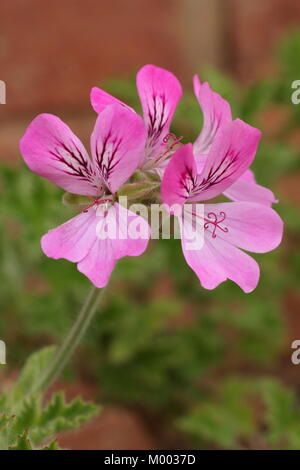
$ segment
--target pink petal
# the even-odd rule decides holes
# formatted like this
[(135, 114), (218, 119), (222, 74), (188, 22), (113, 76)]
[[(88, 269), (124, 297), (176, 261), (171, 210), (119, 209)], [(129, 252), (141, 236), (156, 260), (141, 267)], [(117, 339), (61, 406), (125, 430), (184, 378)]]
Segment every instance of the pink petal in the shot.
[(238, 119), (230, 123), (224, 124), (217, 134), (207, 157), (203, 170), (198, 176), (190, 192), (190, 200), (193, 201), (210, 199), (220, 194), (233, 184), (248, 168), (251, 164), (254, 158), (261, 135), (260, 131)]
[(222, 98), (219, 94), (211, 90), (210, 85), (206, 82), (201, 85), (198, 76), (194, 75), (194, 91), (197, 99), (202, 110), (204, 122), (203, 123), (203, 127), (198, 137), (194, 143), (194, 153), (199, 154), (207, 154), (218, 131), (226, 122), (230, 122), (232, 119), (231, 110), (228, 102)]
[[(277, 213), (271, 208), (264, 205), (248, 202), (227, 202), (229, 203), (211, 204), (205, 204), (205, 213), (206, 221), (209, 221), (205, 234), (206, 238), (213, 238), (212, 234), (215, 230), (215, 239), (222, 239), (227, 242), (251, 252), (262, 253), (270, 251), (274, 249), (281, 243), (283, 231), (283, 222)], [(214, 224), (213, 220), (220, 221)], [(208, 214), (212, 214), (209, 218)]]
[(247, 293), (253, 291), (257, 285), (259, 278), (259, 267), (255, 260), (245, 253), (234, 246), (221, 239), (217, 239), (213, 241), (205, 240), (202, 250), (194, 250), (186, 249), (186, 241), (182, 237), (182, 245), (183, 253), (187, 263), (196, 274), (199, 279), (202, 286), (207, 289), (213, 289), (226, 280), (229, 279), (237, 284)]
[(253, 171), (249, 169), (248, 168), (240, 177), (241, 180), (251, 183), (256, 183), (255, 175)]
[(56, 259), (63, 258), (78, 263), (78, 270), (84, 274), (98, 287), (103, 287), (108, 283), (111, 272), (115, 265), (117, 260), (125, 256), (137, 256), (143, 253), (147, 247), (150, 236), (150, 228), (147, 222), (141, 217), (129, 211), (117, 203), (106, 210), (105, 206), (94, 206), (58, 227), (51, 230), (42, 237), (41, 243), (44, 253), (49, 257)]
[(246, 292), (251, 292), (257, 285), (259, 278), (259, 268), (255, 260), (239, 249), (240, 248), (254, 252), (262, 253), (275, 249), (280, 243), (282, 238), (283, 222), (273, 209), (258, 204), (242, 203), (209, 204), (204, 206), (204, 243), (202, 249), (191, 249), (189, 240), (186, 236), (188, 230), (185, 226), (192, 223), (189, 218), (185, 218), (181, 232), (183, 253), (188, 264), (197, 275), (203, 287), (211, 290), (228, 278), (236, 283)]
[(153, 65), (146, 65), (137, 73), (137, 87), (142, 106), (145, 124), (146, 124), (148, 135), (146, 150), (146, 159), (157, 159), (166, 149), (163, 140), (169, 132), (170, 124), (178, 102), (181, 97), (182, 93), (181, 85), (177, 79), (171, 72)]
[(141, 160), (144, 152), (145, 138), (145, 129), (143, 121), (141, 117), (127, 109), (118, 105), (110, 105), (104, 109), (98, 117), (91, 138), (91, 148), (94, 161), (96, 166), (107, 186), (112, 193), (116, 192), (123, 183), (127, 181), (137, 167)]
[[(92, 247), (87, 255), (78, 265), (78, 270), (87, 276), (96, 287), (104, 287), (108, 282), (112, 271), (118, 259), (125, 256), (137, 256), (143, 253), (147, 246), (150, 235), (150, 229), (146, 221), (141, 217), (129, 211), (116, 203), (108, 211), (103, 220), (99, 222), (98, 229), (98, 235)], [(133, 238), (130, 229), (132, 222), (138, 223), (141, 228), (140, 232), (143, 238)], [(106, 230), (107, 226), (112, 228), (111, 234)], [(111, 237), (106, 237), (104, 233), (108, 233)], [(115, 238), (113, 232), (118, 235)]]
[(246, 181), (241, 177), (234, 183), (228, 188), (224, 191), (224, 195), (230, 199), (234, 201), (246, 201), (253, 202), (265, 205), (271, 207), (273, 203), (279, 202), (275, 198), (274, 194), (271, 190), (256, 183)]
[(191, 249), (190, 240), (186, 238), (186, 234), (190, 230), (185, 226), (191, 223), (189, 218), (185, 218), (181, 230), (182, 247), (184, 256), (188, 264), (198, 277), (202, 286), (207, 289), (214, 289), (221, 283), (228, 279), (232, 280), (236, 283), (246, 292), (251, 292), (257, 285), (259, 278), (259, 267), (255, 260), (245, 253), (230, 243), (219, 237), (213, 238), (210, 233), (205, 232), (203, 248), (197, 249)]
[(67, 191), (77, 194), (91, 196), (98, 195), (101, 190), (101, 182), (95, 175), (95, 169), (82, 143), (72, 132), (69, 127), (56, 116), (48, 114), (41, 114), (34, 119), (28, 127), (20, 142), (20, 147), (21, 153), (26, 163), (33, 172), (50, 180)]
[(222, 239), (212, 242), (206, 241), (202, 249), (198, 251), (186, 250), (184, 240), (182, 242), (183, 253), (188, 264), (191, 267), (198, 277), (202, 286), (207, 289), (213, 289), (226, 280), (229, 279), (239, 285), (244, 292), (248, 293), (254, 290), (258, 283), (260, 271), (257, 262), (250, 256), (234, 246), (227, 243)]
[(165, 170), (161, 186), (161, 194), (163, 202), (170, 206), (174, 204), (183, 204), (188, 199), (197, 179), (197, 170), (192, 148), (192, 144), (187, 144), (179, 148), (171, 158)]
[(118, 104), (134, 112), (135, 112), (132, 108), (128, 106), (124, 103), (118, 99), (101, 89), (97, 87), (93, 87), (90, 94), (90, 98), (93, 109), (98, 113), (102, 112), (106, 107), (112, 104)]
[(95, 210), (91, 208), (88, 212), (83, 212), (61, 225), (48, 231), (41, 239), (41, 244), (43, 252), (49, 257), (56, 259), (63, 258), (73, 262), (77, 262), (83, 259), (88, 253), (96, 238), (96, 229), (97, 219)]
[[(223, 194), (230, 199), (234, 201), (246, 201), (258, 203), (266, 205), (270, 207), (273, 205), (271, 204), (278, 202), (275, 197), (272, 191), (256, 183), (255, 179), (254, 174), (251, 170), (247, 170), (241, 177), (228, 188), (224, 192)], [(197, 168), (197, 173), (201, 173), (203, 170), (207, 156), (202, 154), (200, 155), (195, 155), (195, 160)]]

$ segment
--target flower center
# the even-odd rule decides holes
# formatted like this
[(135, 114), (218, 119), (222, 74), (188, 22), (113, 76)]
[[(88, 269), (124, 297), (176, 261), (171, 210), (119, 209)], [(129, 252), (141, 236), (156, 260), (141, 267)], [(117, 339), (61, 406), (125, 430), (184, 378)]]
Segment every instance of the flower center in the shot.
[(95, 207), (97, 211), (99, 207), (102, 206), (103, 206), (104, 211), (107, 211), (110, 206), (112, 205), (113, 201), (113, 195), (104, 195), (101, 197), (96, 198), (90, 205), (88, 205), (83, 211), (84, 213), (88, 212), (89, 209), (93, 207)]

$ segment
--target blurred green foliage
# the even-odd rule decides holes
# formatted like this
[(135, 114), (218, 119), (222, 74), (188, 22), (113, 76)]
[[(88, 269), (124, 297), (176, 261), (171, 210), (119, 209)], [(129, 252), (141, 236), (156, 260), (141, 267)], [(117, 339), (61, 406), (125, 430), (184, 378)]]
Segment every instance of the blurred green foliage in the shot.
[(40, 449), (57, 450), (58, 446), (55, 440), (50, 440), (60, 431), (76, 428), (82, 423), (88, 420), (99, 411), (98, 407), (90, 403), (84, 403), (79, 397), (67, 404), (62, 393), (53, 394), (47, 405), (43, 404), (43, 394), (35, 391), (35, 386), (38, 382), (43, 371), (51, 359), (55, 348), (47, 347), (31, 355), (27, 361), (18, 378), (12, 386), (8, 387), (5, 393), (0, 396), (0, 450), (36, 450)]
[[(271, 124), (264, 120), (264, 111), (284, 106), (288, 109), (288, 116), (279, 132), (268, 131), (263, 139), (253, 167), (259, 183), (271, 187), (281, 200), (276, 208), (286, 223), (284, 242), (275, 252), (255, 257), (261, 265), (261, 279), (258, 288), (247, 296), (235, 285), (229, 281), (213, 291), (202, 290), (195, 275), (185, 263), (178, 240), (152, 241), (147, 252), (142, 257), (122, 259), (115, 270), (105, 307), (99, 314), (65, 376), (73, 381), (79, 375), (98, 382), (102, 402), (129, 405), (158, 417), (158, 429), (175, 429), (182, 435), (183, 445), (204, 448), (300, 448), (299, 405), (296, 399), (297, 389), (288, 389), (281, 382), (281, 377), (291, 364), (283, 306), (289, 291), (299, 294), (300, 259), (298, 251), (300, 236), (299, 208), (282, 189), (282, 181), (300, 171), (299, 150), (291, 145), (289, 137), (300, 126), (300, 107), (291, 104), (291, 82), (298, 78), (297, 65), (300, 59), (300, 33), (292, 33), (283, 43), (278, 52), (279, 72), (276, 78), (268, 78), (245, 88), (229, 77), (213, 69), (199, 71), (200, 79), (205, 79), (232, 104), (233, 114), (264, 130)], [(45, 345), (60, 341), (71, 324), (90, 285), (71, 262), (48, 260), (40, 251), (39, 240), (44, 233), (70, 217), (75, 209), (61, 205), (62, 190), (32, 174), (24, 167), (13, 168), (2, 165), (0, 185), (1, 263), (1, 297), (0, 336), (7, 342), (9, 368), (20, 367), (29, 353)], [(186, 92), (175, 116), (173, 131), (186, 141), (193, 140), (199, 132), (202, 120), (198, 105), (191, 92)], [(138, 110), (139, 106), (134, 80), (110, 81), (104, 88)]]

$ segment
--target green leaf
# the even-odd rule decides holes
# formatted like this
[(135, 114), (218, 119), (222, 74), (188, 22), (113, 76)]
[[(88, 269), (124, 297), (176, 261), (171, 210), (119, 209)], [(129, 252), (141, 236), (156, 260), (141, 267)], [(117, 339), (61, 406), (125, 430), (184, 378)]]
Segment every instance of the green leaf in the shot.
[(28, 431), (26, 430), (20, 435), (18, 435), (17, 439), (14, 445), (10, 446), (9, 446), (8, 450), (33, 450), (32, 444), (28, 436)]
[(178, 422), (179, 428), (184, 431), (194, 436), (204, 443), (215, 443), (219, 448), (232, 449), (240, 449), (242, 440), (250, 436), (254, 430), (253, 412), (246, 399), (245, 392), (247, 389), (244, 382), (240, 381), (231, 380), (224, 383), (222, 388), (218, 396), (203, 402), (189, 414)]
[(23, 399), (27, 395), (34, 391), (35, 387), (38, 383), (41, 375), (47, 365), (50, 361), (53, 355), (56, 348), (53, 346), (44, 348), (30, 356), (25, 365), (16, 383), (13, 388), (12, 395), (13, 402), (17, 402)]
[(11, 432), (17, 434), (22, 433), (25, 429), (29, 429), (36, 425), (39, 417), (40, 399), (36, 396), (32, 395), (26, 399), (20, 404)]
[(70, 403), (66, 403), (63, 393), (56, 393), (52, 398), (45, 408), (40, 413), (37, 423), (31, 430), (31, 435), (34, 442), (37, 443), (41, 442), (46, 437), (52, 436), (61, 431), (70, 429), (74, 429), (80, 426), (84, 422), (88, 421), (91, 417), (95, 415), (99, 412), (100, 408), (94, 404), (85, 402), (79, 397), (74, 400)]
[(43, 450), (60, 450), (60, 449), (56, 440), (54, 440), (50, 442), (47, 446), (43, 447), (42, 451)]

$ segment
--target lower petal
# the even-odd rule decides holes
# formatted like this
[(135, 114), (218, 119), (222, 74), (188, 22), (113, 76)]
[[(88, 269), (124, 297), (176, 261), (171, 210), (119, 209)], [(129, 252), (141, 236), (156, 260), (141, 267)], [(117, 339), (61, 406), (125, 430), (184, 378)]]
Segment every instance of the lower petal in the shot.
[(96, 238), (86, 257), (79, 262), (78, 266), (78, 270), (87, 276), (96, 287), (100, 288), (106, 286), (109, 280), (112, 271), (117, 261), (121, 258), (127, 256), (138, 256), (142, 254), (147, 247), (150, 235), (150, 229), (148, 223), (141, 217), (129, 211), (116, 202), (102, 217), (100, 216), (97, 222), (97, 228), (95, 226)]
[(187, 250), (185, 240), (182, 238), (182, 247), (184, 256), (189, 266), (191, 267), (198, 277), (202, 286), (207, 289), (213, 289), (226, 280), (229, 279), (236, 283), (246, 293), (253, 291), (257, 285), (259, 278), (259, 267), (255, 260), (245, 253), (234, 246), (221, 239), (215, 239), (212, 241), (206, 239), (201, 250)]
[(83, 212), (70, 220), (54, 229), (49, 230), (41, 239), (41, 244), (43, 252), (49, 257), (56, 259), (63, 258), (73, 262), (78, 262), (86, 256), (95, 240), (96, 236), (96, 224), (97, 222), (95, 210), (92, 209), (87, 212)]

